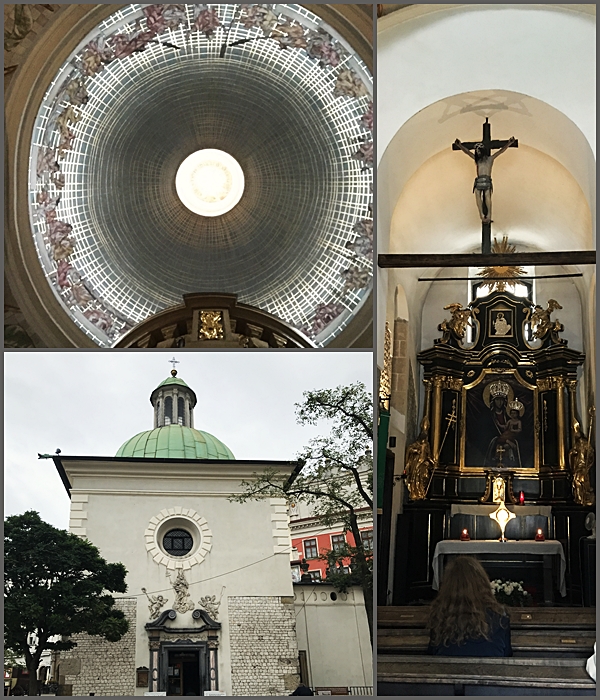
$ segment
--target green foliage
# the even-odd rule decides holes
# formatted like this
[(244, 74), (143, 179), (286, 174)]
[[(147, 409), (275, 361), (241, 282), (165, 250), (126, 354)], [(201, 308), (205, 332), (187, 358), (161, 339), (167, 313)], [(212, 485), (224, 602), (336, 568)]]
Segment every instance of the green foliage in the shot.
[[(373, 557), (371, 551), (351, 546), (347, 543), (343, 546), (332, 549), (320, 555), (320, 559), (327, 562), (326, 582), (332, 584), (339, 591), (345, 593), (353, 586), (358, 586), (364, 588), (371, 588), (373, 565)], [(351, 573), (344, 573), (342, 569), (349, 566)]]
[(372, 397), (361, 382), (346, 386), (340, 386), (335, 389), (304, 392), (305, 402), (296, 405), (296, 415), (300, 424), (315, 424), (320, 420), (328, 420), (332, 423), (329, 435), (313, 438), (299, 456), (299, 468), (286, 484), (275, 469), (270, 468), (259, 474), (250, 482), (243, 482), (244, 493), (232, 499), (242, 502), (251, 499), (269, 497), (284, 497), (291, 503), (301, 501), (309, 505), (314, 513), (326, 526), (342, 521), (350, 530), (351, 526), (350, 517), (357, 509), (372, 508), (372, 469), (373, 412)]
[[(126, 570), (122, 563), (110, 564), (101, 557), (97, 548), (89, 542), (44, 522), (34, 510), (21, 515), (8, 517), (5, 522), (4, 535), (5, 574), (4, 593), (4, 611), (5, 647), (25, 657), (28, 669), (35, 660), (35, 668), (44, 649), (67, 650), (76, 645), (70, 641), (48, 641), (54, 635), (68, 636), (81, 632), (104, 637), (110, 641), (118, 641), (128, 629), (128, 623), (122, 611), (116, 610), (111, 592), (125, 593), (126, 589)], [(30, 634), (35, 634), (36, 640), (31, 647), (27, 641)]]
[(22, 656), (17, 654), (13, 651), (9, 649), (4, 649), (4, 669), (15, 668), (23, 667)]
[(296, 415), (299, 423), (313, 425), (322, 420), (330, 422), (330, 434), (312, 439), (299, 455), (298, 466), (291, 478), (287, 480), (273, 468), (268, 468), (251, 481), (243, 482), (244, 492), (230, 499), (238, 502), (269, 497), (285, 497), (290, 504), (302, 502), (308, 505), (312, 513), (327, 527), (342, 523), (346, 531), (351, 531), (356, 545), (344, 555), (351, 558), (351, 574), (334, 573), (333, 568), (338, 553), (332, 552), (327, 555), (333, 557), (332, 571), (326, 580), (343, 592), (353, 585), (362, 586), (370, 629), (372, 635), (372, 554), (363, 547), (359, 528), (358, 513), (367, 510), (372, 514), (373, 502), (373, 399), (362, 382), (346, 386), (339, 386), (335, 389), (304, 392), (304, 402), (296, 405)]

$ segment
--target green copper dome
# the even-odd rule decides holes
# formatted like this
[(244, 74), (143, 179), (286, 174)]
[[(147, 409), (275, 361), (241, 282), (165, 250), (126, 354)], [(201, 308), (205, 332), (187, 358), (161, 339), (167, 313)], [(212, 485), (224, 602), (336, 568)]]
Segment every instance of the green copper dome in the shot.
[[(176, 424), (170, 424), (139, 433), (124, 443), (117, 452), (116, 457), (165, 458), (188, 459), (210, 459), (235, 460), (234, 454), (222, 442), (212, 435), (206, 432)], [(174, 383), (185, 384), (181, 380), (169, 379), (162, 383)]]
[(181, 379), (175, 376), (171, 376), (160, 383), (157, 388), (167, 385), (180, 385), (189, 388), (187, 384)]

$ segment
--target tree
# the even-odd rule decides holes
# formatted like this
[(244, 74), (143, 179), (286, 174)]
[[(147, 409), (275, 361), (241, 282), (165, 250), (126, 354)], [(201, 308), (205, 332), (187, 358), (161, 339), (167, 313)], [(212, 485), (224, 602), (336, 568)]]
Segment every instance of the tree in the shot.
[(249, 482), (243, 482), (244, 493), (231, 499), (241, 502), (268, 497), (285, 497), (289, 503), (303, 502), (309, 505), (315, 515), (327, 526), (340, 522), (353, 534), (354, 546), (343, 551), (342, 556), (351, 558), (351, 578), (343, 579), (341, 574), (333, 574), (334, 567), (330, 567), (332, 574), (326, 579), (338, 587), (356, 584), (363, 588), (367, 617), (372, 641), (373, 614), (372, 556), (370, 550), (365, 549), (359, 529), (358, 515), (361, 510), (373, 508), (372, 490), (373, 472), (372, 456), (373, 434), (373, 401), (364, 384), (358, 383), (325, 390), (304, 392), (304, 402), (295, 405), (298, 423), (315, 425), (322, 420), (330, 421), (330, 435), (313, 438), (299, 456), (298, 467), (286, 483), (275, 469), (267, 469)]
[(114, 608), (114, 599), (108, 592), (126, 592), (126, 570), (122, 563), (107, 563), (91, 543), (42, 521), (37, 511), (28, 511), (21, 515), (11, 516), (5, 520), (4, 538), (5, 570), (4, 597), (4, 613), (5, 647), (17, 654), (24, 656), (29, 675), (29, 695), (37, 695), (37, 672), (42, 652), (48, 650), (66, 651), (76, 646), (76, 642), (68, 640), (49, 641), (56, 636), (67, 637), (82, 632), (103, 637), (110, 641), (118, 641), (129, 629), (123, 612)]

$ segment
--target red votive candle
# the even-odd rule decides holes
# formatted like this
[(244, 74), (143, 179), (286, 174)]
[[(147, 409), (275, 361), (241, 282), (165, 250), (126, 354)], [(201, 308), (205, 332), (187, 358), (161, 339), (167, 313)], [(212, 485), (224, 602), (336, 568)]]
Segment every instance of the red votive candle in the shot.
[(463, 541), (470, 541), (470, 538), (468, 530), (466, 529), (467, 528), (463, 529), (460, 536), (460, 540)]
[(523, 505), (524, 503), (524, 492), (522, 491), (520, 491), (519, 497), (519, 501), (520, 505)]
[(538, 529), (535, 536), (535, 541), (545, 541), (545, 538), (543, 532), (541, 528), (538, 528)]

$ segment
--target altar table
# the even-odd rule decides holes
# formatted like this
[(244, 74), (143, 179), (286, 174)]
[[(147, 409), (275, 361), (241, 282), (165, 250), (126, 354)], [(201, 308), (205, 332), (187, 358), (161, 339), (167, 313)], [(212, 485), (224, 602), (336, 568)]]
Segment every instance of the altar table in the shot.
[(567, 595), (565, 578), (566, 562), (562, 545), (558, 540), (548, 540), (541, 542), (531, 540), (511, 541), (501, 542), (497, 540), (473, 540), (464, 542), (459, 540), (442, 540), (436, 546), (432, 563), (433, 573), (432, 589), (438, 590), (443, 575), (444, 559), (445, 555), (474, 555), (481, 554), (504, 555), (508, 557), (512, 555), (533, 554), (542, 556), (544, 576), (544, 602), (552, 605), (552, 557), (559, 557), (559, 590), (562, 597)]

